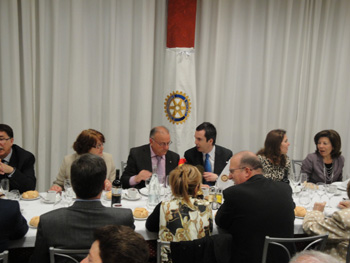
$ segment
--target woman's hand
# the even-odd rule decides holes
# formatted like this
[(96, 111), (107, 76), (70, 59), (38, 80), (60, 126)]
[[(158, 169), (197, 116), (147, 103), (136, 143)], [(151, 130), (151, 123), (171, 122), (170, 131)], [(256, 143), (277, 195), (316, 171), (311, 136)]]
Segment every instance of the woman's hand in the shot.
[(339, 202), (338, 207), (341, 209), (350, 208), (350, 201), (348, 200), (344, 201)]
[(314, 211), (318, 211), (323, 212), (326, 204), (326, 202), (322, 202), (322, 203), (315, 202), (313, 209)]

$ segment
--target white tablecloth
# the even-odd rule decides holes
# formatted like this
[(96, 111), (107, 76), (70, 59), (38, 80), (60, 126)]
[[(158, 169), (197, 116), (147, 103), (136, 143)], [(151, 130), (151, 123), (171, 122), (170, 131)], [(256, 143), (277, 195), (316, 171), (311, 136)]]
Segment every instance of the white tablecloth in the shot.
[[(23, 216), (26, 218), (28, 223), (32, 217), (41, 215), (52, 210), (59, 208), (63, 206), (63, 201), (55, 205), (51, 204), (47, 204), (43, 203), (42, 198), (37, 200), (29, 201), (20, 200), (20, 204)], [(10, 248), (27, 247), (34, 247), (37, 232), (35, 228), (30, 228), (27, 233), (25, 237), (21, 239), (10, 242)], [(147, 240), (157, 240), (157, 233), (149, 232), (145, 227), (145, 220), (135, 220), (135, 231), (139, 233)], [(147, 197), (142, 196), (140, 200), (134, 201), (122, 200), (122, 207), (127, 208), (133, 209), (137, 207), (146, 207)], [(325, 213), (330, 214), (336, 210), (337, 205), (346, 195), (346, 191), (339, 191), (339, 195), (334, 196), (331, 200), (331, 206), (334, 208), (330, 209), (326, 208)], [(295, 234), (303, 234), (304, 232), (302, 226), (303, 219), (295, 218), (294, 231)], [(105, 198), (101, 197), (102, 204), (109, 208), (110, 205), (110, 201), (105, 200)], [(213, 234), (220, 233), (214, 221)], [(315, 195), (312, 204), (317, 201), (320, 201), (316, 193)], [(300, 205), (297, 194), (295, 200), (296, 205)], [(327, 200), (326, 196), (321, 199)], [(217, 210), (214, 210), (213, 213), (215, 214)], [(312, 207), (311, 203), (309, 209)]]

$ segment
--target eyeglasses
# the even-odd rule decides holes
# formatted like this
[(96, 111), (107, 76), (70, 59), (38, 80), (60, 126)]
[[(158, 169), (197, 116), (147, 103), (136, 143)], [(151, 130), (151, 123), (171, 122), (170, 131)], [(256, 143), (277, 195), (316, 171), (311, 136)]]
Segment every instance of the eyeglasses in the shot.
[(160, 143), (155, 140), (152, 138), (150, 138), (160, 146), (163, 147), (170, 146), (168, 145), (172, 144), (172, 141), (171, 141), (167, 143), (163, 142), (164, 143)]
[(100, 149), (105, 145), (102, 143), (100, 144), (96, 144), (98, 145), (93, 146), (93, 148)]
[(242, 170), (246, 168), (247, 167), (240, 167), (242, 168), (229, 169), (230, 174), (235, 174), (233, 173), (237, 170)]
[(3, 143), (6, 141), (10, 140), (12, 138), (8, 137), (10, 138), (0, 138), (0, 142)]

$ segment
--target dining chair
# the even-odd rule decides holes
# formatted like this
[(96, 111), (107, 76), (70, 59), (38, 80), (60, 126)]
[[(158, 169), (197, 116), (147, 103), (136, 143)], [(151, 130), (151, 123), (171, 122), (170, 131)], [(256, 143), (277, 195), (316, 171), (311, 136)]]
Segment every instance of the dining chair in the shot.
[(301, 170), (302, 161), (304, 160), (292, 160), (292, 165), (293, 173), (298, 174), (300, 174)]
[(8, 263), (8, 250), (6, 250), (1, 253), (0, 254), (0, 262), (3, 263)]
[(89, 249), (62, 249), (51, 247), (49, 248), (50, 256), (50, 263), (55, 263), (55, 257), (63, 257), (70, 260), (70, 261), (75, 263), (79, 263), (81, 261), (79, 261), (71, 255), (75, 255), (80, 254), (81, 257), (83, 254), (84, 258), (89, 252)]
[(232, 238), (231, 234), (216, 234), (218, 235), (207, 236), (200, 239), (196, 239), (191, 241), (170, 242), (157, 240), (157, 263), (161, 263), (162, 256), (161, 254), (162, 248), (169, 247), (169, 252), (168, 257), (171, 257), (172, 263), (185, 263), (200, 262), (223, 263), (227, 263), (231, 262), (231, 258)]
[(263, 250), (262, 261), (262, 263), (266, 263), (268, 253), (269, 245), (274, 245), (283, 248), (279, 251), (284, 251), (288, 258), (290, 260), (292, 256), (291, 253), (285, 244), (291, 243), (295, 244), (296, 243), (308, 243), (303, 250), (307, 250), (311, 249), (316, 250), (323, 251), (327, 241), (328, 235), (326, 234), (324, 235), (320, 235), (307, 237), (291, 238), (284, 238), (272, 237), (266, 236), (265, 239)]

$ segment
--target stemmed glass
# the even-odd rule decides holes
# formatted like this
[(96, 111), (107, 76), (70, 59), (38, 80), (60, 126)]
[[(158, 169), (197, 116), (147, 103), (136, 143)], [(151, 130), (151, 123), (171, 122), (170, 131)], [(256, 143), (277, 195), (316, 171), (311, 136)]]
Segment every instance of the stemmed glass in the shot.
[(325, 191), (325, 184), (322, 182), (317, 182), (316, 185), (316, 192), (320, 198), (321, 202), (322, 200), (322, 196), (324, 195)]
[(308, 189), (305, 188), (304, 191), (303, 189), (299, 195), (299, 200), (300, 204), (304, 206), (307, 210), (309, 204), (311, 203), (312, 199), (308, 190)]
[(1, 182), (1, 186), (3, 194), (7, 197), (9, 190), (10, 186), (9, 183), (9, 179), (5, 178), (6, 179), (2, 179)]
[(65, 179), (64, 181), (65, 197), (65, 201), (67, 202), (68, 206), (71, 204), (73, 197), (73, 191), (70, 180), (69, 179)]
[(293, 186), (294, 191), (296, 190), (296, 186), (300, 183), (301, 177), (301, 175), (297, 173), (290, 172), (289, 177), (289, 179)]
[(331, 203), (331, 199), (335, 194), (337, 190), (337, 186), (336, 185), (332, 185), (328, 184), (327, 186), (326, 184), (326, 194), (328, 197), (329, 201), (326, 207), (331, 208), (330, 201)]

